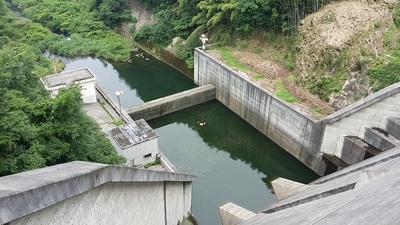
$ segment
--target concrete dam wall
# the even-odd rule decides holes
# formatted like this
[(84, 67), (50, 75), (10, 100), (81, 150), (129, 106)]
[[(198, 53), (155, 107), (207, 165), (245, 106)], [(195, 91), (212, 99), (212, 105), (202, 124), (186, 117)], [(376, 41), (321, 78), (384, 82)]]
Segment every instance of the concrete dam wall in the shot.
[(209, 84), (178, 93), (144, 103), (143, 104), (126, 109), (125, 110), (133, 120), (139, 119), (143, 119), (148, 120), (152, 119), (186, 108), (208, 101), (215, 99), (215, 95), (216, 89), (213, 85)]
[(85, 162), (72, 162), (8, 176), (0, 177), (0, 224), (39, 224), (44, 225), (53, 224), (156, 224), (175, 225), (190, 213), (191, 207), (192, 183), (196, 178), (190, 175), (106, 165), (102, 164)]
[[(383, 151), (400, 143), (395, 140), (384, 140), (387, 133), (397, 133), (393, 127), (399, 126), (395, 118), (400, 118), (400, 83), (394, 84), (343, 109), (321, 120), (315, 119), (277, 97), (272, 93), (260, 87), (238, 71), (233, 70), (221, 62), (212, 58), (206, 51), (195, 49), (194, 62), (194, 81), (199, 86), (213, 84), (216, 88), (216, 99), (257, 129), (307, 166), (321, 176), (327, 173), (328, 168), (334, 163), (337, 170)], [(346, 138), (351, 136), (360, 139), (364, 145), (362, 150), (350, 147), (355, 145)], [(371, 150), (374, 154), (369, 155), (365, 149), (370, 149), (376, 143), (375, 150)]]
[(318, 154), (323, 132), (323, 124), (306, 115), (301, 113), (285, 102), (267, 91), (260, 88), (250, 80), (240, 75), (220, 62), (213, 59), (206, 53), (196, 49), (194, 58), (195, 62), (194, 73), (194, 80), (196, 84), (200, 86), (208, 84), (213, 84), (216, 88), (216, 99), (226, 106), (235, 113), (298, 159), (319, 174), (323, 174), (325, 169), (321, 159), (322, 156)]

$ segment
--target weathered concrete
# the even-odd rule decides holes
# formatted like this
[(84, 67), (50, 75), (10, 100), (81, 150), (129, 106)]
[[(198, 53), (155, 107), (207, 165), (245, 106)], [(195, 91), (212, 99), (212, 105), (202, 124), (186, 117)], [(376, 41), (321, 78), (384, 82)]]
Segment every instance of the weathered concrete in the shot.
[(254, 213), (233, 203), (229, 202), (220, 207), (219, 208), (219, 212), (221, 220), (221, 224), (224, 225), (234, 225), (249, 219), (255, 216), (256, 214)]
[(394, 147), (399, 144), (400, 144), (400, 141), (395, 138), (389, 134), (379, 129), (375, 128), (366, 127), (363, 140), (370, 144), (381, 151), (385, 151)]
[(242, 225), (300, 224), (397, 224), (400, 219), (398, 208), (400, 193), (400, 146), (386, 151), (376, 156), (357, 163), (337, 172), (321, 178), (312, 183), (304, 190), (270, 206), (254, 217), (239, 224)]
[(194, 67), (194, 80), (196, 84), (200, 86), (209, 84), (213, 84), (216, 88), (216, 99), (272, 140), (313, 170), (323, 176), (326, 167), (322, 161), (322, 156), (318, 154), (324, 127), (322, 124), (285, 102), (266, 90), (261, 88), (250, 80), (234, 71), (222, 63), (214, 59), (205, 52), (196, 49), (194, 58), (195, 62)]
[(365, 131), (365, 127), (379, 127), (383, 121), (389, 117), (400, 118), (400, 83), (396, 83), (369, 96), (360, 100), (355, 103), (324, 118), (322, 122), (325, 124), (325, 129), (323, 141), (321, 144), (321, 151), (325, 153), (335, 154), (340, 158), (343, 150), (344, 136), (357, 136), (364, 140)]
[(196, 177), (189, 175), (147, 170), (85, 162), (72, 162), (17, 174), (0, 178), (0, 224), (11, 222), (11, 224), (125, 224), (133, 223), (140, 224), (175, 224), (190, 212), (191, 202), (191, 182), (195, 181)]
[(148, 120), (152, 119), (186, 108), (205, 102), (211, 100), (215, 99), (215, 93), (216, 91), (214, 85), (203, 85), (205, 86), (195, 88), (175, 94), (151, 101), (142, 104), (125, 110), (133, 120), (141, 119)]
[(307, 188), (307, 185), (294, 181), (283, 178), (280, 177), (272, 181), (271, 184), (272, 186), (277, 199), (277, 200), (281, 200), (290, 196)]
[(392, 135), (396, 138), (400, 140), (400, 119), (398, 118), (388, 118), (384, 120), (383, 120), (381, 125), (382, 129), (386, 131)]
[(343, 146), (342, 157), (341, 157), (343, 161), (350, 165), (356, 163), (365, 159), (367, 154), (367, 148), (369, 147), (367, 143), (357, 137), (345, 137)]
[[(263, 89), (249, 79), (245, 73), (233, 70), (221, 62), (212, 58), (206, 51), (195, 49), (194, 64), (194, 81), (198, 86), (212, 84), (216, 87), (216, 99), (257, 129), (318, 174), (323, 175), (332, 171), (326, 168), (343, 168), (328, 159), (338, 159), (346, 164), (358, 161), (366, 155), (363, 151), (343, 153), (345, 137), (352, 136), (364, 139), (365, 133), (364, 127), (378, 128), (387, 117), (400, 118), (400, 83), (394, 84), (363, 99), (319, 121), (305, 113), (300, 109), (281, 100), (267, 90)], [(396, 130), (396, 125), (386, 125), (391, 130)], [(329, 157), (325, 161), (321, 156), (325, 154)], [(367, 157), (371, 156), (369, 151)]]

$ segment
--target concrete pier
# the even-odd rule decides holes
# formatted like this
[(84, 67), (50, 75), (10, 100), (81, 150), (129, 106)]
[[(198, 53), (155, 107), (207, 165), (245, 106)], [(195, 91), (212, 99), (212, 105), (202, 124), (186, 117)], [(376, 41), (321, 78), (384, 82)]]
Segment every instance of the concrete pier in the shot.
[(229, 202), (219, 208), (219, 212), (221, 220), (221, 224), (224, 225), (234, 225), (247, 220), (255, 216), (256, 215), (255, 213), (237, 205), (233, 203)]
[(144, 103), (143, 104), (126, 109), (125, 110), (130, 117), (135, 120), (140, 119), (148, 120), (156, 118), (176, 111), (196, 105), (201, 103), (215, 99), (216, 88), (210, 84), (199, 87), (168, 96)]

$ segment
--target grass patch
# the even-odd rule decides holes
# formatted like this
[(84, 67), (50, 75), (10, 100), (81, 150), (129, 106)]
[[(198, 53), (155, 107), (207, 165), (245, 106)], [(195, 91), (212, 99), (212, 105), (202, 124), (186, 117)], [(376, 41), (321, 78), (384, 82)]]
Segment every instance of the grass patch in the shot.
[(290, 93), (285, 87), (282, 82), (278, 80), (279, 81), (275, 81), (275, 83), (274, 83), (276, 87), (276, 93), (275, 91), (276, 96), (286, 101), (287, 102), (295, 102), (297, 101)]
[(119, 126), (123, 124), (121, 120), (113, 120), (113, 124), (117, 126)]
[(159, 165), (161, 165), (161, 161), (160, 157), (156, 157), (156, 160), (154, 162), (148, 163), (144, 165), (144, 169), (145, 167), (146, 169), (152, 166)]
[(258, 80), (263, 78), (265, 76), (261, 74), (256, 74), (255, 76), (255, 80), (256, 78)]
[(246, 67), (246, 66), (242, 64), (233, 56), (231, 51), (226, 49), (221, 49), (221, 56), (222, 58), (228, 66), (233, 67), (239, 70), (246, 71), (250, 70)]

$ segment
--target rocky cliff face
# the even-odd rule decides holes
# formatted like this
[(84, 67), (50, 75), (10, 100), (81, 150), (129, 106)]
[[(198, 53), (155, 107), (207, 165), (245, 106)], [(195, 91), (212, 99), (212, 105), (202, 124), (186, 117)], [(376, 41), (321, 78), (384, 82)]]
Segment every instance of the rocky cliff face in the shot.
[(129, 38), (131, 37), (131, 29), (138, 30), (144, 25), (146, 24), (150, 24), (156, 21), (156, 18), (154, 17), (152, 9), (148, 9), (139, 1), (141, 0), (131, 0), (130, 3), (130, 8), (132, 16), (136, 18), (137, 19), (137, 23), (123, 23), (119, 25), (116, 29), (116, 33), (117, 32)]

